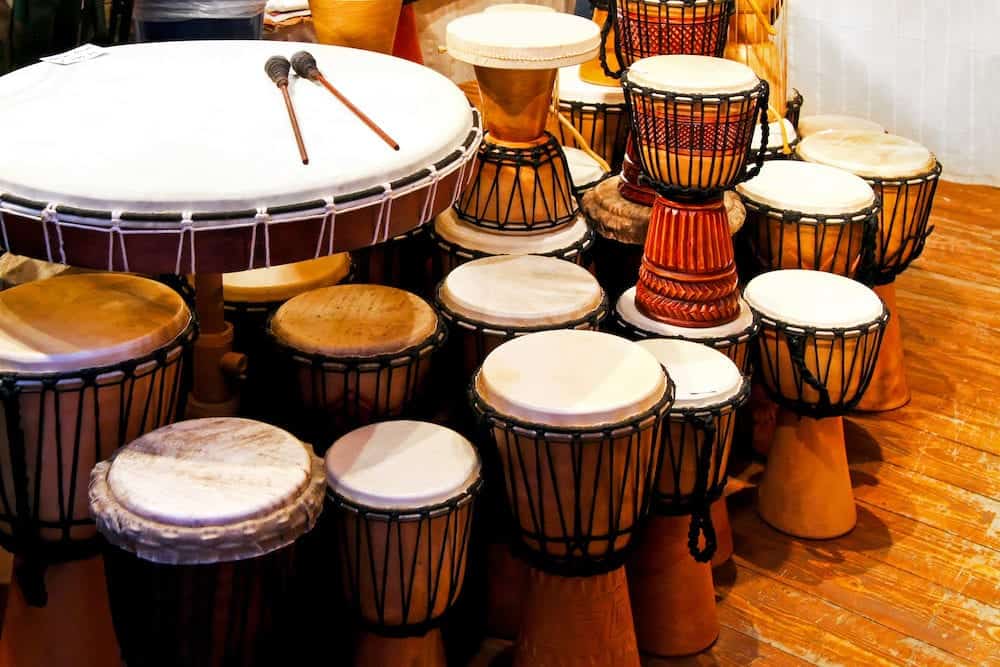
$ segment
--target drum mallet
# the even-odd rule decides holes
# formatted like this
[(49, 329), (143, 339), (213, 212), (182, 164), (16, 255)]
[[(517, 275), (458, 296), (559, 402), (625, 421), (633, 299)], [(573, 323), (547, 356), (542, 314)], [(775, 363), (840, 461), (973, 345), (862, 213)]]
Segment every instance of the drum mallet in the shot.
[(315, 59), (309, 52), (301, 51), (294, 54), (291, 59), (292, 66), (298, 76), (311, 80), (322, 85), (363, 122), (386, 143), (394, 150), (399, 151), (399, 144), (386, 133), (372, 120), (353, 104), (330, 83), (319, 70)]
[(275, 83), (282, 93), (303, 165), (307, 165), (309, 161), (297, 118), (288, 89), (291, 66), (289, 60), (281, 56), (273, 56), (266, 61), (265, 70), (270, 79)]

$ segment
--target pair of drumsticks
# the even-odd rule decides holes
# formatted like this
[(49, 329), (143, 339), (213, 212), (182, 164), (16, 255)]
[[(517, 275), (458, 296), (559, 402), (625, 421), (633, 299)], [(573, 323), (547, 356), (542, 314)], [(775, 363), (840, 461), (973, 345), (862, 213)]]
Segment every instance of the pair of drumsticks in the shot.
[(330, 83), (320, 71), (315, 59), (309, 52), (301, 51), (292, 56), (291, 61), (281, 56), (273, 56), (265, 63), (265, 72), (281, 91), (283, 96), (302, 162), (306, 166), (309, 161), (296, 114), (288, 89), (290, 72), (293, 68), (298, 76), (320, 84), (332, 94), (349, 110), (369, 128), (394, 150), (399, 151), (399, 145), (373, 121), (352, 103)]

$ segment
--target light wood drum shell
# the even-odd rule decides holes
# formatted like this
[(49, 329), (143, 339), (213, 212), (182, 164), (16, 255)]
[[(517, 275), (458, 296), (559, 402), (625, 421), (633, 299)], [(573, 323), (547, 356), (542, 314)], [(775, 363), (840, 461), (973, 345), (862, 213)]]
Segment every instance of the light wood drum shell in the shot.
[(309, 6), (317, 39), (320, 43), (329, 44), (379, 52), (388, 54), (392, 52), (403, 0), (309, 0)]

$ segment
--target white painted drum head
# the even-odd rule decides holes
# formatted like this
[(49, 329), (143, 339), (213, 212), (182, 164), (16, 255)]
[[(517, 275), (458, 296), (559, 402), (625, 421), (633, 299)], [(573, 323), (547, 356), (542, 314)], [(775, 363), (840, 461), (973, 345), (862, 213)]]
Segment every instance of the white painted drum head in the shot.
[(596, 55), (600, 44), (600, 28), (588, 19), (558, 12), (532, 12), (530, 17), (517, 11), (473, 14), (461, 17), (448, 24), (446, 35), (447, 51), (456, 59), (477, 66), (505, 69), (551, 69), (582, 63)]
[(766, 318), (793, 326), (823, 329), (860, 327), (873, 323), (881, 317), (884, 307), (883, 302), (871, 289), (860, 283), (845, 277), (827, 272), (794, 269), (773, 271), (754, 278), (744, 290), (744, 297), (752, 308)]
[(449, 210), (436, 217), (434, 224), (433, 233), (441, 240), (464, 249), (489, 255), (522, 254), (548, 254), (575, 246), (583, 242), (589, 234), (589, 228), (583, 216), (578, 216), (573, 223), (557, 229), (530, 233), (517, 233), (489, 230), (468, 223), (457, 217), (453, 210)]
[(605, 176), (606, 172), (596, 160), (581, 149), (570, 147), (563, 147), (573, 186), (579, 190), (595, 184)]
[(375, 509), (416, 509), (443, 503), (466, 492), (479, 480), (481, 466), (477, 453), (469, 441), (451, 429), (425, 422), (411, 421), (388, 421), (362, 427), (338, 439), (327, 452), (325, 462), (327, 484), (334, 493), (360, 506)]
[(854, 214), (873, 205), (876, 198), (872, 187), (860, 177), (838, 168), (794, 160), (766, 161), (757, 176), (736, 186), (737, 192), (747, 200), (781, 211), (796, 211), (807, 214), (828, 215), (843, 215)]
[(840, 168), (866, 178), (902, 179), (925, 175), (933, 169), (936, 163), (934, 155), (926, 148), (917, 142), (901, 137), (879, 132), (848, 130), (835, 130), (812, 135), (802, 141), (796, 151), (799, 157), (809, 162), (816, 162)]
[(556, 10), (552, 7), (543, 5), (524, 3), (502, 3), (489, 6), (483, 10), (484, 13), (507, 12), (555, 12)]
[[(784, 147), (784, 139), (781, 128), (784, 127), (787, 140), (790, 145), (798, 139), (794, 126), (788, 119), (781, 119), (781, 121), (770, 122), (768, 126), (769, 132), (766, 148), (774, 150)], [(753, 138), (751, 146), (756, 150), (760, 146), (762, 139), (762, 129), (759, 123), (755, 125)]]
[(285, 301), (309, 290), (338, 283), (349, 275), (351, 268), (351, 259), (349, 253), (342, 253), (331, 256), (273, 267), (223, 274), (224, 300), (228, 303), (272, 303)]
[(739, 315), (731, 322), (718, 326), (703, 328), (676, 326), (654, 320), (641, 313), (635, 305), (636, 286), (633, 286), (624, 292), (619, 299), (616, 307), (618, 315), (624, 322), (650, 335), (697, 340), (710, 340), (721, 339), (733, 336), (739, 337), (748, 333), (754, 328), (754, 315), (746, 301), (741, 298)]
[(91, 476), (91, 507), (101, 533), (112, 543), (154, 562), (179, 563), (206, 563), (242, 559), (262, 555), (291, 542), (312, 527), (321, 509), (323, 486), (322, 465), (307, 446), (285, 431), (256, 421), (233, 418), (213, 418), (180, 422), (152, 431), (124, 447), (110, 460), (97, 465)]
[(557, 330), (530, 334), (505, 342), (487, 356), (475, 380), (476, 391), (487, 404), (502, 414), (520, 421), (564, 428), (571, 427), (586, 428), (625, 421), (640, 415), (662, 399), (667, 389), (667, 378), (660, 364), (653, 355), (636, 344), (619, 337), (600, 332), (573, 330)]
[(665, 368), (675, 386), (675, 398), (672, 410), (709, 407), (724, 404), (739, 395), (744, 379), (737, 366), (725, 354), (699, 343), (672, 339), (649, 339), (636, 343), (654, 355)]
[(874, 121), (854, 116), (831, 114), (801, 116), (798, 125), (799, 135), (804, 138), (811, 135), (832, 130), (854, 130), (880, 132), (884, 133), (885, 129)]
[(499, 327), (551, 327), (566, 324), (586, 318), (600, 308), (603, 302), (603, 291), (594, 276), (579, 265), (557, 258), (532, 255), (509, 255), (477, 259), (457, 267), (444, 280), (438, 294), (440, 301), (446, 308), (462, 318)]
[(625, 101), (624, 93), (620, 85), (610, 86), (597, 85), (583, 80), (580, 76), (580, 65), (560, 68), (558, 80), (559, 99), (564, 102), (571, 103), (617, 105), (624, 107)]
[(112, 365), (146, 356), (174, 341), (190, 324), (191, 314), (183, 300), (175, 291), (156, 281), (128, 274), (95, 273), (64, 276), (28, 283), (0, 292), (0, 372), (33, 373), (73, 372), (88, 368)]
[(641, 59), (634, 62), (627, 72), (628, 81), (633, 84), (654, 90), (684, 94), (712, 95), (717, 94), (731, 94), (749, 91), (759, 84), (759, 79), (752, 69), (741, 63), (726, 59), (695, 55), (662, 55)]

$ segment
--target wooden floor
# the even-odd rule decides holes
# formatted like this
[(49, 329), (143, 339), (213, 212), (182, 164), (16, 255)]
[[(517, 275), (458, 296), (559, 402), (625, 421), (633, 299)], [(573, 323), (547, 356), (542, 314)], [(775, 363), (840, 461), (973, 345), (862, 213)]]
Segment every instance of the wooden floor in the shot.
[[(744, 464), (736, 471), (730, 500), (736, 553), (732, 562), (715, 573), (722, 633), (714, 648), (702, 655), (681, 660), (648, 662), (648, 667), (668, 665), (1000, 665), (1000, 358), (1000, 189), (942, 183), (937, 193), (932, 222), (936, 227), (923, 256), (896, 281), (912, 401), (906, 408), (876, 416), (852, 416), (845, 420), (847, 445), (859, 515), (858, 527), (846, 537), (828, 542), (802, 541), (785, 536), (764, 525), (754, 510), (755, 484), (763, 468), (759, 463)], [(476, 664), (484, 664), (503, 644), (488, 642)]]

